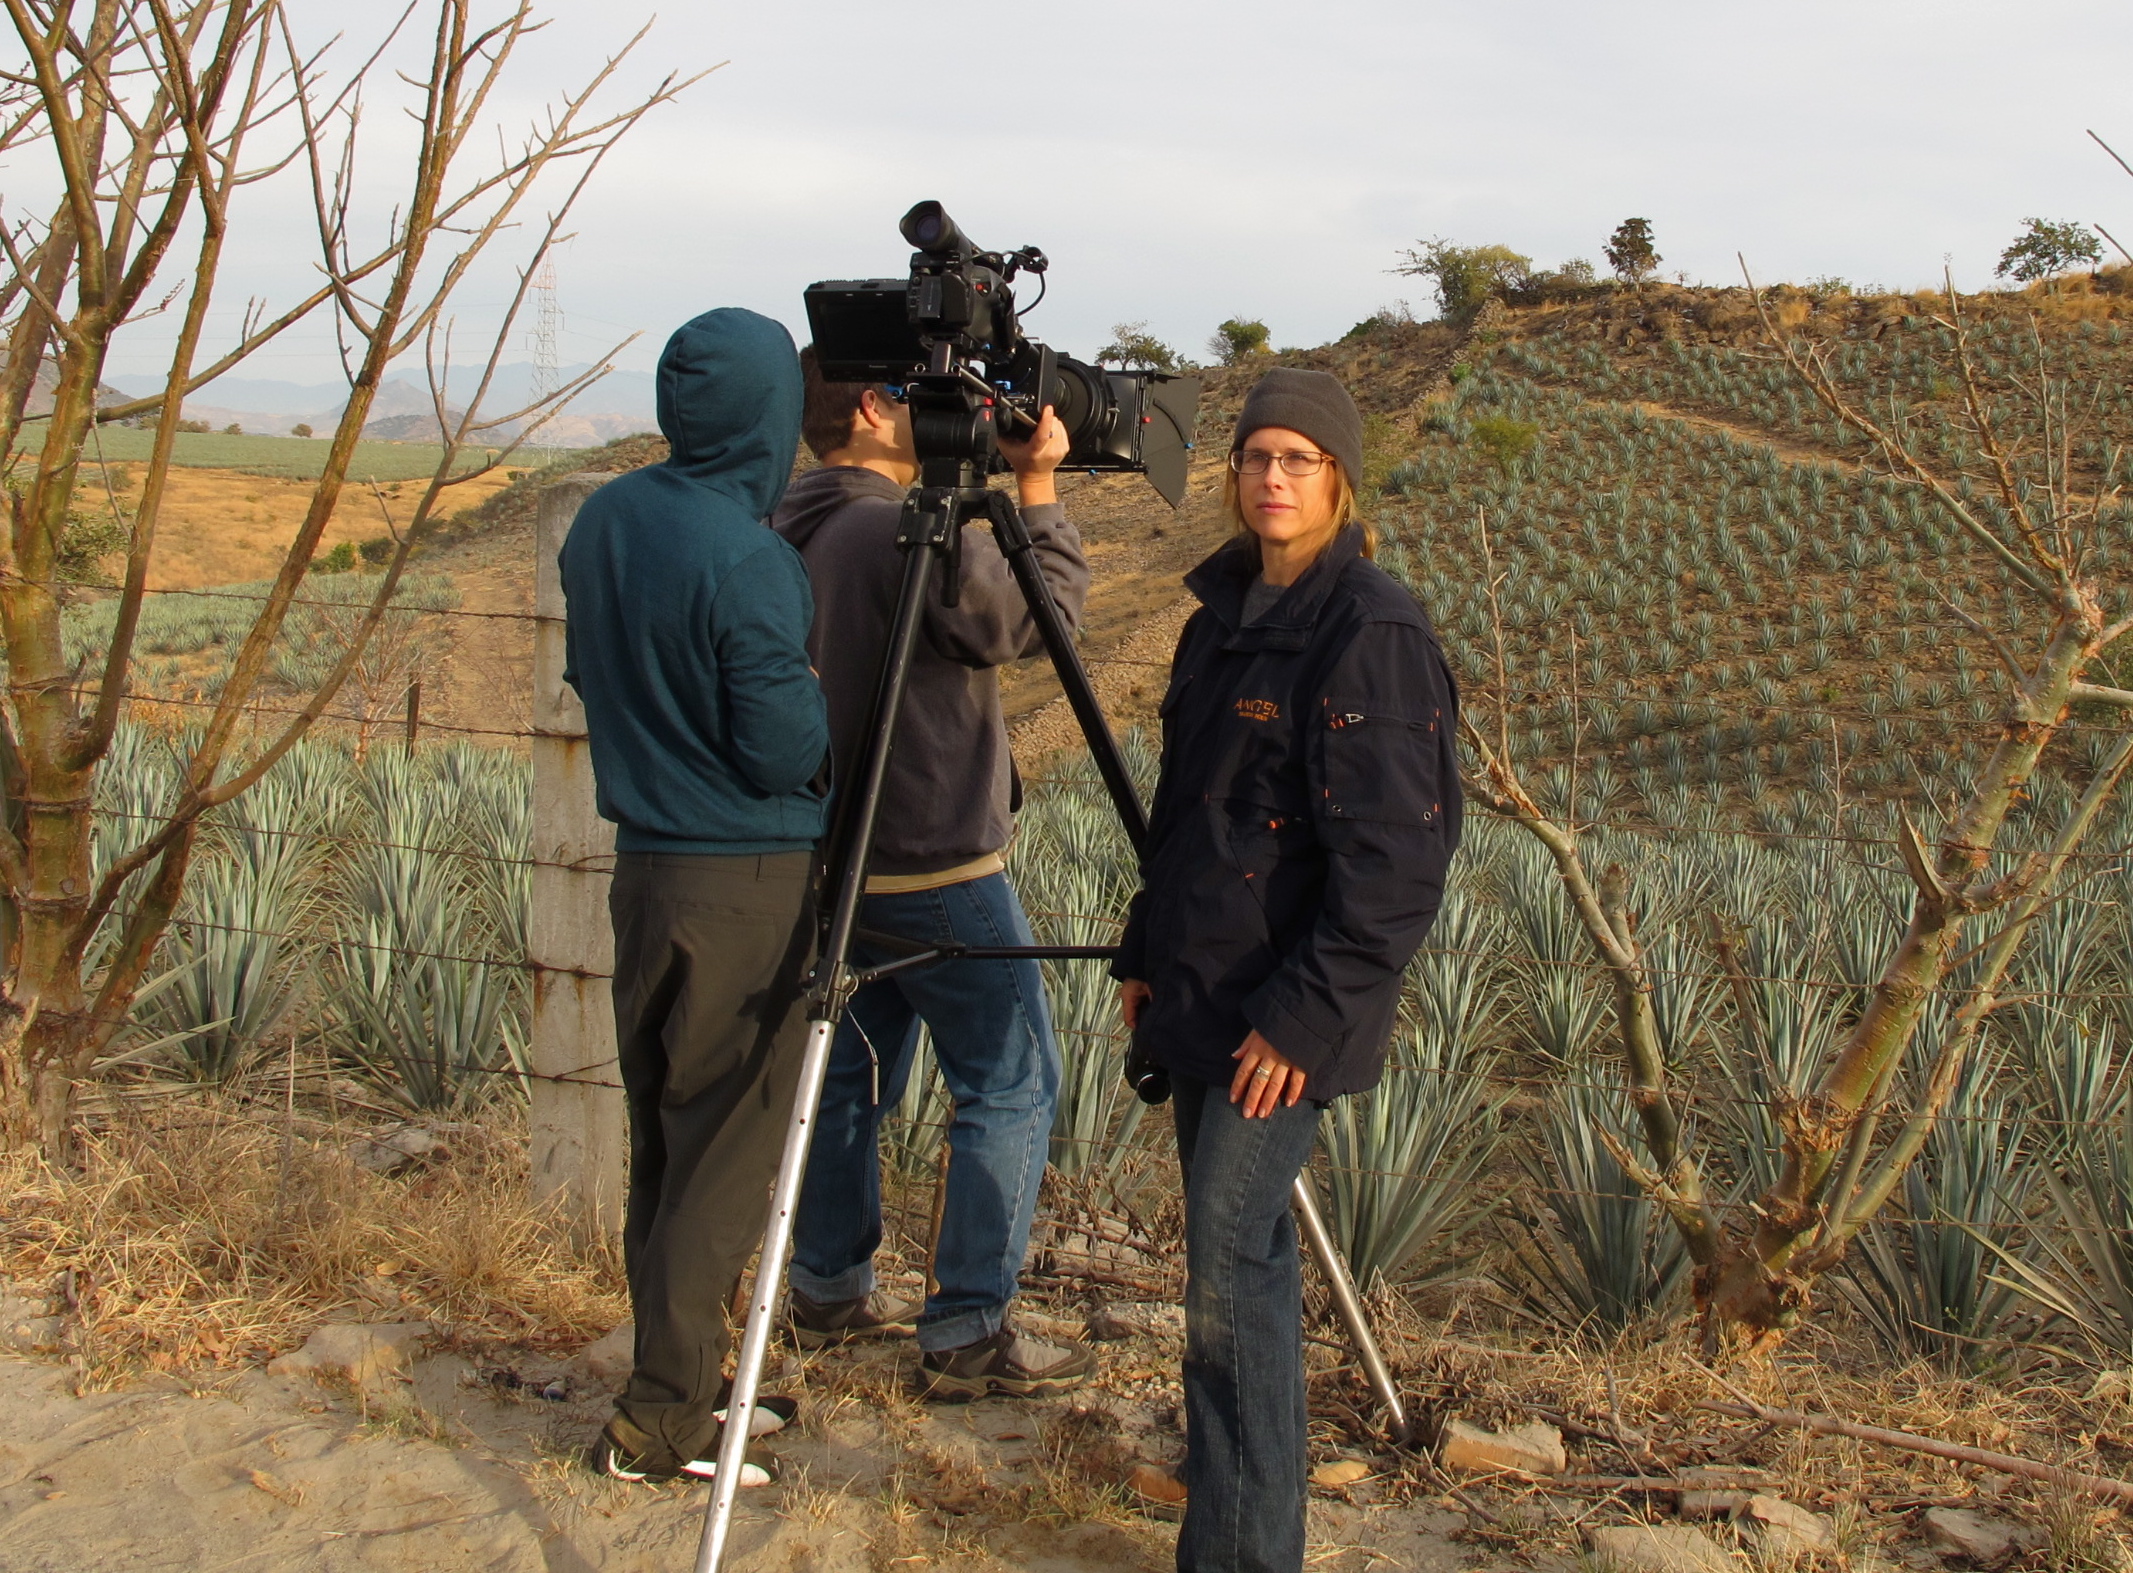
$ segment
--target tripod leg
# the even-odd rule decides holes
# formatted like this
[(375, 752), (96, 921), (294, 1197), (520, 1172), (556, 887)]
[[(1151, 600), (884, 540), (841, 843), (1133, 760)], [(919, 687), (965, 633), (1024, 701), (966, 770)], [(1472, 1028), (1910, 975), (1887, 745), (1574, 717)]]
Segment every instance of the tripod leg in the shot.
[(1014, 575), (1099, 772), (1134, 850), (1138, 853), (1147, 835), (1147, 817), (1064, 620), (1036, 561), (1033, 543), (1014, 503), (1004, 492), (988, 493), (987, 503), (996, 538)]
[(729, 1544), (732, 1517), (778, 1293), (835, 1029), (851, 993), (850, 949), (865, 888), (865, 874), (893, 736), (939, 539), (932, 517), (907, 505), (907, 557), (881, 678), (871, 711), (852, 809), (836, 834), (830, 874), (834, 897), (822, 953), (817, 965), (802, 1069), (771, 1200), (769, 1220), (758, 1257), (749, 1312), (727, 1406), (712, 1500), (707, 1512), (696, 1561), (696, 1573), (718, 1573)]
[(697, 1573), (711, 1573), (721, 1565), (730, 1532), (731, 1520), (772, 1325), (772, 1318), (814, 1127), (817, 1106), (834, 1035), (835, 1022), (817, 1020), (810, 1025), (795, 1102), (772, 1195), (770, 1221), (762, 1243), (748, 1315), (727, 1406), (727, 1420), (722, 1430), (713, 1499), (703, 1530), (696, 1563)]
[(1328, 1232), (1309, 1175), (1300, 1173), (1295, 1182), (1293, 1202), (1310, 1249), (1329, 1285), (1342, 1320), (1372, 1386), (1388, 1414), (1394, 1442), (1404, 1444), (1408, 1439), (1408, 1425), (1398, 1392), (1368, 1324), (1359, 1296)]

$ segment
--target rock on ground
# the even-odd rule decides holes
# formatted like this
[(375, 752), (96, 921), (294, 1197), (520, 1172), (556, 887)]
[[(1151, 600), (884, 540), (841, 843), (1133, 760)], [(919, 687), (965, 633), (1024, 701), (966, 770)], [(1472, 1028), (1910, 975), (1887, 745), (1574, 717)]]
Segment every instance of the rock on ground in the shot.
[(1373, 1472), (1370, 1465), (1358, 1459), (1337, 1459), (1320, 1464), (1309, 1472), (1310, 1485), (1328, 1489), (1337, 1489), (1353, 1485), (1369, 1478)]
[(1687, 1488), (1680, 1491), (1678, 1498), (1678, 1511), (1681, 1518), (1695, 1520), (1732, 1519), (1747, 1508), (1752, 1493), (1741, 1490)]
[(1595, 1561), (1620, 1573), (1740, 1573), (1733, 1558), (1703, 1531), (1688, 1526), (1640, 1525), (1604, 1527), (1591, 1532), (1589, 1539)]
[(634, 1365), (634, 1322), (624, 1322), (578, 1353), (578, 1360), (592, 1380), (603, 1385), (610, 1391), (619, 1391), (631, 1375)]
[(1494, 1433), (1458, 1420), (1446, 1421), (1440, 1443), (1440, 1460), (1445, 1468), (1477, 1473), (1512, 1471), (1532, 1475), (1556, 1475), (1567, 1469), (1567, 1456), (1558, 1429), (1538, 1422)]
[(1757, 1494), (1748, 1497), (1739, 1512), (1737, 1520), (1754, 1526), (1764, 1549), (1780, 1558), (1811, 1555), (1832, 1550), (1836, 1544), (1834, 1529), (1825, 1516), (1776, 1496)]
[(1966, 1509), (1936, 1508), (1925, 1511), (1922, 1524), (1927, 1540), (1945, 1556), (1959, 1558), (1981, 1566), (1991, 1567), (2035, 1546), (2040, 1541), (2036, 1531), (1994, 1516)]
[(433, 1331), (426, 1321), (388, 1324), (328, 1324), (315, 1331), (302, 1347), (271, 1362), (267, 1369), (271, 1375), (336, 1380), (361, 1388), (404, 1372)]
[(4, 1284), (0, 1284), (0, 1347), (24, 1351), (53, 1350), (59, 1346), (63, 1330), (62, 1318), (53, 1314), (51, 1304), (45, 1299), (19, 1296), (8, 1292)]

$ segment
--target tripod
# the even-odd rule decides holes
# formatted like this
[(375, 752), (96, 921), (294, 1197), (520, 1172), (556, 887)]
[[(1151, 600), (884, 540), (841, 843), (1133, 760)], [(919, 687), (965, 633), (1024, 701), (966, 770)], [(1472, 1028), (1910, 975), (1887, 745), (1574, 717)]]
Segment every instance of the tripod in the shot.
[[(911, 399), (919, 453), (948, 449), (951, 456), (922, 458), (920, 484), (907, 496), (897, 534), (905, 565), (855, 783), (833, 834), (828, 867), (832, 906), (810, 996), (808, 1037), (726, 1411), (714, 1490), (699, 1546), (697, 1573), (718, 1573), (727, 1549), (741, 1469), (835, 1028), (852, 994), (865, 983), (908, 969), (950, 960), (1019, 959), (1109, 959), (1115, 951), (1099, 946), (992, 947), (941, 945), (867, 969), (850, 961), (894, 731), (928, 592), (941, 568), (943, 604), (956, 604), (964, 521), (986, 517), (1012, 570), (1131, 845), (1138, 854), (1149, 829), (1145, 812), (1035, 555), (1032, 540), (1012, 498), (986, 487), (976, 454), (991, 452), (991, 413), (949, 375), (935, 383), (935, 404), (923, 407), (915, 385)], [(1405, 1414), (1349, 1276), (1335, 1251), (1307, 1176), (1297, 1176), (1293, 1200), (1306, 1238), (1397, 1440), (1407, 1440)], [(948, 400), (964, 408), (957, 419)]]

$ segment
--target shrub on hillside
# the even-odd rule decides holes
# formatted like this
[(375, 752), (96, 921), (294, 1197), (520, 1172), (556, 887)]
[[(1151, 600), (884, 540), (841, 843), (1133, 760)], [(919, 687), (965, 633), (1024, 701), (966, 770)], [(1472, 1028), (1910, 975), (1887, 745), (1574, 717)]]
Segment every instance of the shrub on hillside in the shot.
[(1467, 429), (1467, 441), (1487, 457), (1503, 477), (1508, 478), (1522, 459), (1532, 450), (1538, 435), (1538, 425), (1503, 415), (1493, 415), (1474, 420)]
[(1504, 298), (1528, 285), (1534, 276), (1532, 259), (1501, 244), (1461, 247), (1439, 237), (1405, 253), (1406, 261), (1392, 271), (1396, 273), (1431, 278), (1442, 317), (1456, 324), (1471, 322), (1489, 300)]
[(1270, 331), (1266, 324), (1255, 319), (1233, 318), (1221, 323), (1209, 341), (1208, 348), (1222, 365), (1236, 365), (1268, 351)]
[(1094, 359), (1100, 363), (1165, 372), (1178, 372), (1184, 368), (1183, 358), (1179, 352), (1153, 335), (1146, 321), (1118, 323), (1112, 327), (1113, 340), (1097, 351)]
[(1995, 277), (2010, 277), (2023, 284), (2048, 279), (2084, 265), (2093, 268), (2102, 261), (2101, 243), (2091, 229), (2077, 221), (2051, 222), (2033, 216), (2025, 220), (2028, 229), (2004, 250), (1995, 269)]
[(1624, 219), (1607, 243), (1603, 251), (1611, 268), (1627, 283), (1639, 283), (1654, 273), (1663, 259), (1656, 251), (1650, 220), (1640, 217)]
[(1415, 320), (1412, 310), (1405, 301), (1396, 301), (1360, 321), (1342, 335), (1340, 342), (1346, 343), (1365, 338), (1382, 329), (1413, 325)]

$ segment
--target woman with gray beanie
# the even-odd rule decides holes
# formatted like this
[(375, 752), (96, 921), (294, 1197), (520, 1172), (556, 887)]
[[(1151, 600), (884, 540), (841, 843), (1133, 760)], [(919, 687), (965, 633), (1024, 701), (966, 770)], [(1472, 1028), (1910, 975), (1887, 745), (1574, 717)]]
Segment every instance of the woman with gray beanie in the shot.
[(1180, 1573), (1298, 1573), (1304, 1557), (1306, 1434), (1299, 1252), (1288, 1200), (1328, 1101), (1378, 1084), (1405, 969), (1434, 920), (1461, 825), (1454, 684), (1422, 608), (1374, 562), (1374, 533), (1356, 517), (1362, 422), (1345, 388), (1331, 374), (1281, 367), (1264, 376), (1245, 400), (1229, 456), (1224, 498), (1238, 533), (1185, 580), (1202, 604), (1182, 633), (1163, 707), (1162, 767), (1136, 895), (1113, 969), (1138, 1054), (1169, 1072), (1185, 1186), (1187, 1506), (1176, 1557)]

